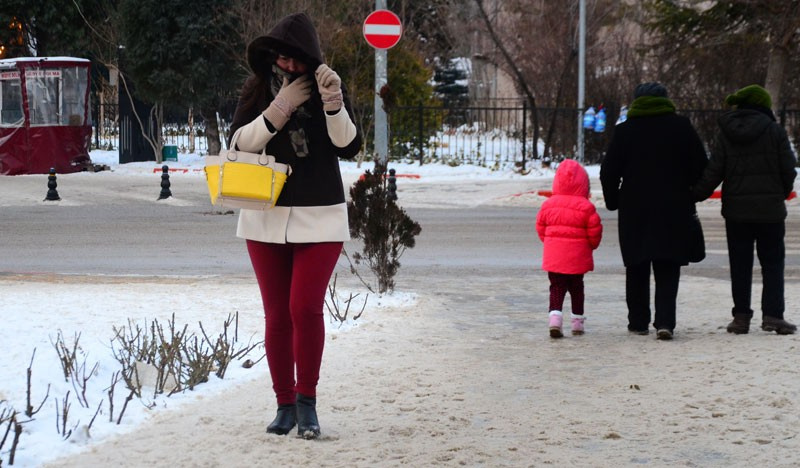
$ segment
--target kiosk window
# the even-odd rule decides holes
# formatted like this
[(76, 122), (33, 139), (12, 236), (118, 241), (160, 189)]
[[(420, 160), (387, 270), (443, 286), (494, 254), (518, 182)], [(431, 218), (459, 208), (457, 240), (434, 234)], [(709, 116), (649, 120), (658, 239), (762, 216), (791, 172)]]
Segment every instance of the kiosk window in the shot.
[(59, 121), (59, 89), (60, 81), (59, 77), (41, 76), (34, 77), (32, 73), (26, 72), (26, 87), (28, 99), (30, 115), (30, 122), (32, 126), (41, 125), (56, 125)]
[(88, 119), (84, 114), (86, 106), (86, 85), (88, 78), (88, 68), (82, 67), (74, 67), (62, 69), (62, 110), (60, 123), (63, 125), (83, 125)]
[(17, 74), (17, 78), (4, 78), (0, 79), (0, 126), (8, 127), (9, 126), (22, 126), (24, 122), (24, 117), (22, 105), (22, 96), (20, 79)]

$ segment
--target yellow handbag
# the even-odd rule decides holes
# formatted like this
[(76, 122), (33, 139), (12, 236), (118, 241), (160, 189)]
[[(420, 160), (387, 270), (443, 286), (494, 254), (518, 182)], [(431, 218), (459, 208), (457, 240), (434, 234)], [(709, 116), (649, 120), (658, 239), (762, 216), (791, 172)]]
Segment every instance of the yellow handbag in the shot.
[(239, 132), (234, 135), (229, 149), (224, 151), (218, 156), (206, 156), (205, 161), (205, 171), (209, 193), (212, 205), (228, 208), (240, 208), (256, 210), (263, 210), (272, 208), (275, 204), (288, 177), (291, 173), (291, 167), (287, 164), (277, 163), (274, 156), (268, 155), (263, 151), (259, 154), (235, 150)]

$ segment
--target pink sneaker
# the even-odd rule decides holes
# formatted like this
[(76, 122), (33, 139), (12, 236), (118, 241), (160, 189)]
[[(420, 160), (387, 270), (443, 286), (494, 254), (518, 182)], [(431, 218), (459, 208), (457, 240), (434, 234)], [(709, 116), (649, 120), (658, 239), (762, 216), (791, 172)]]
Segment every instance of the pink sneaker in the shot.
[(580, 335), (584, 334), (584, 325), (585, 317), (580, 315), (574, 315), (573, 313), (571, 320), (571, 331), (572, 335)]
[(562, 328), (563, 316), (561, 311), (554, 310), (549, 313), (549, 331), (550, 337), (554, 338), (558, 338), (563, 337)]

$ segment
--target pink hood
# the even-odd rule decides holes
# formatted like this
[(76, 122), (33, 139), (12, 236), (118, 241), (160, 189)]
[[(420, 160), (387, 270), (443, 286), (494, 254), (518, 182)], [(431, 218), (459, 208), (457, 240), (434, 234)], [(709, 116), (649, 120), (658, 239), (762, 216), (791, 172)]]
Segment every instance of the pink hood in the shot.
[(569, 274), (582, 274), (594, 269), (592, 251), (599, 246), (602, 236), (602, 225), (601, 220), (589, 198), (589, 179), (586, 170), (576, 161), (567, 159), (560, 163), (554, 178), (552, 196), (544, 202), (537, 215), (536, 224), (537, 233), (544, 244), (542, 263), (542, 269), (549, 272)]
[(573, 195), (588, 198), (590, 193), (590, 184), (588, 174), (584, 168), (577, 162), (571, 159), (565, 159), (559, 165), (555, 175), (552, 191), (554, 195)]

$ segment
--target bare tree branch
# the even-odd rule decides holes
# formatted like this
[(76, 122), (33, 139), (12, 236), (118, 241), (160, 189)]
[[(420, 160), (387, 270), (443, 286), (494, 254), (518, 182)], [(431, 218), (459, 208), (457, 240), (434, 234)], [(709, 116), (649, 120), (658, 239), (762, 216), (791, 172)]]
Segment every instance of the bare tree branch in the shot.
[(481, 17), (492, 40), (498, 48), (503, 56), (507, 65), (514, 75), (518, 86), (524, 93), (530, 106), (533, 119), (534, 144), (533, 147), (533, 158), (538, 159), (539, 124), (538, 119), (538, 110), (535, 96), (528, 86), (527, 81), (521, 71), (517, 66), (515, 61), (496, 32), (494, 27), (484, 7), (482, 0), (474, 0), (477, 6)]

